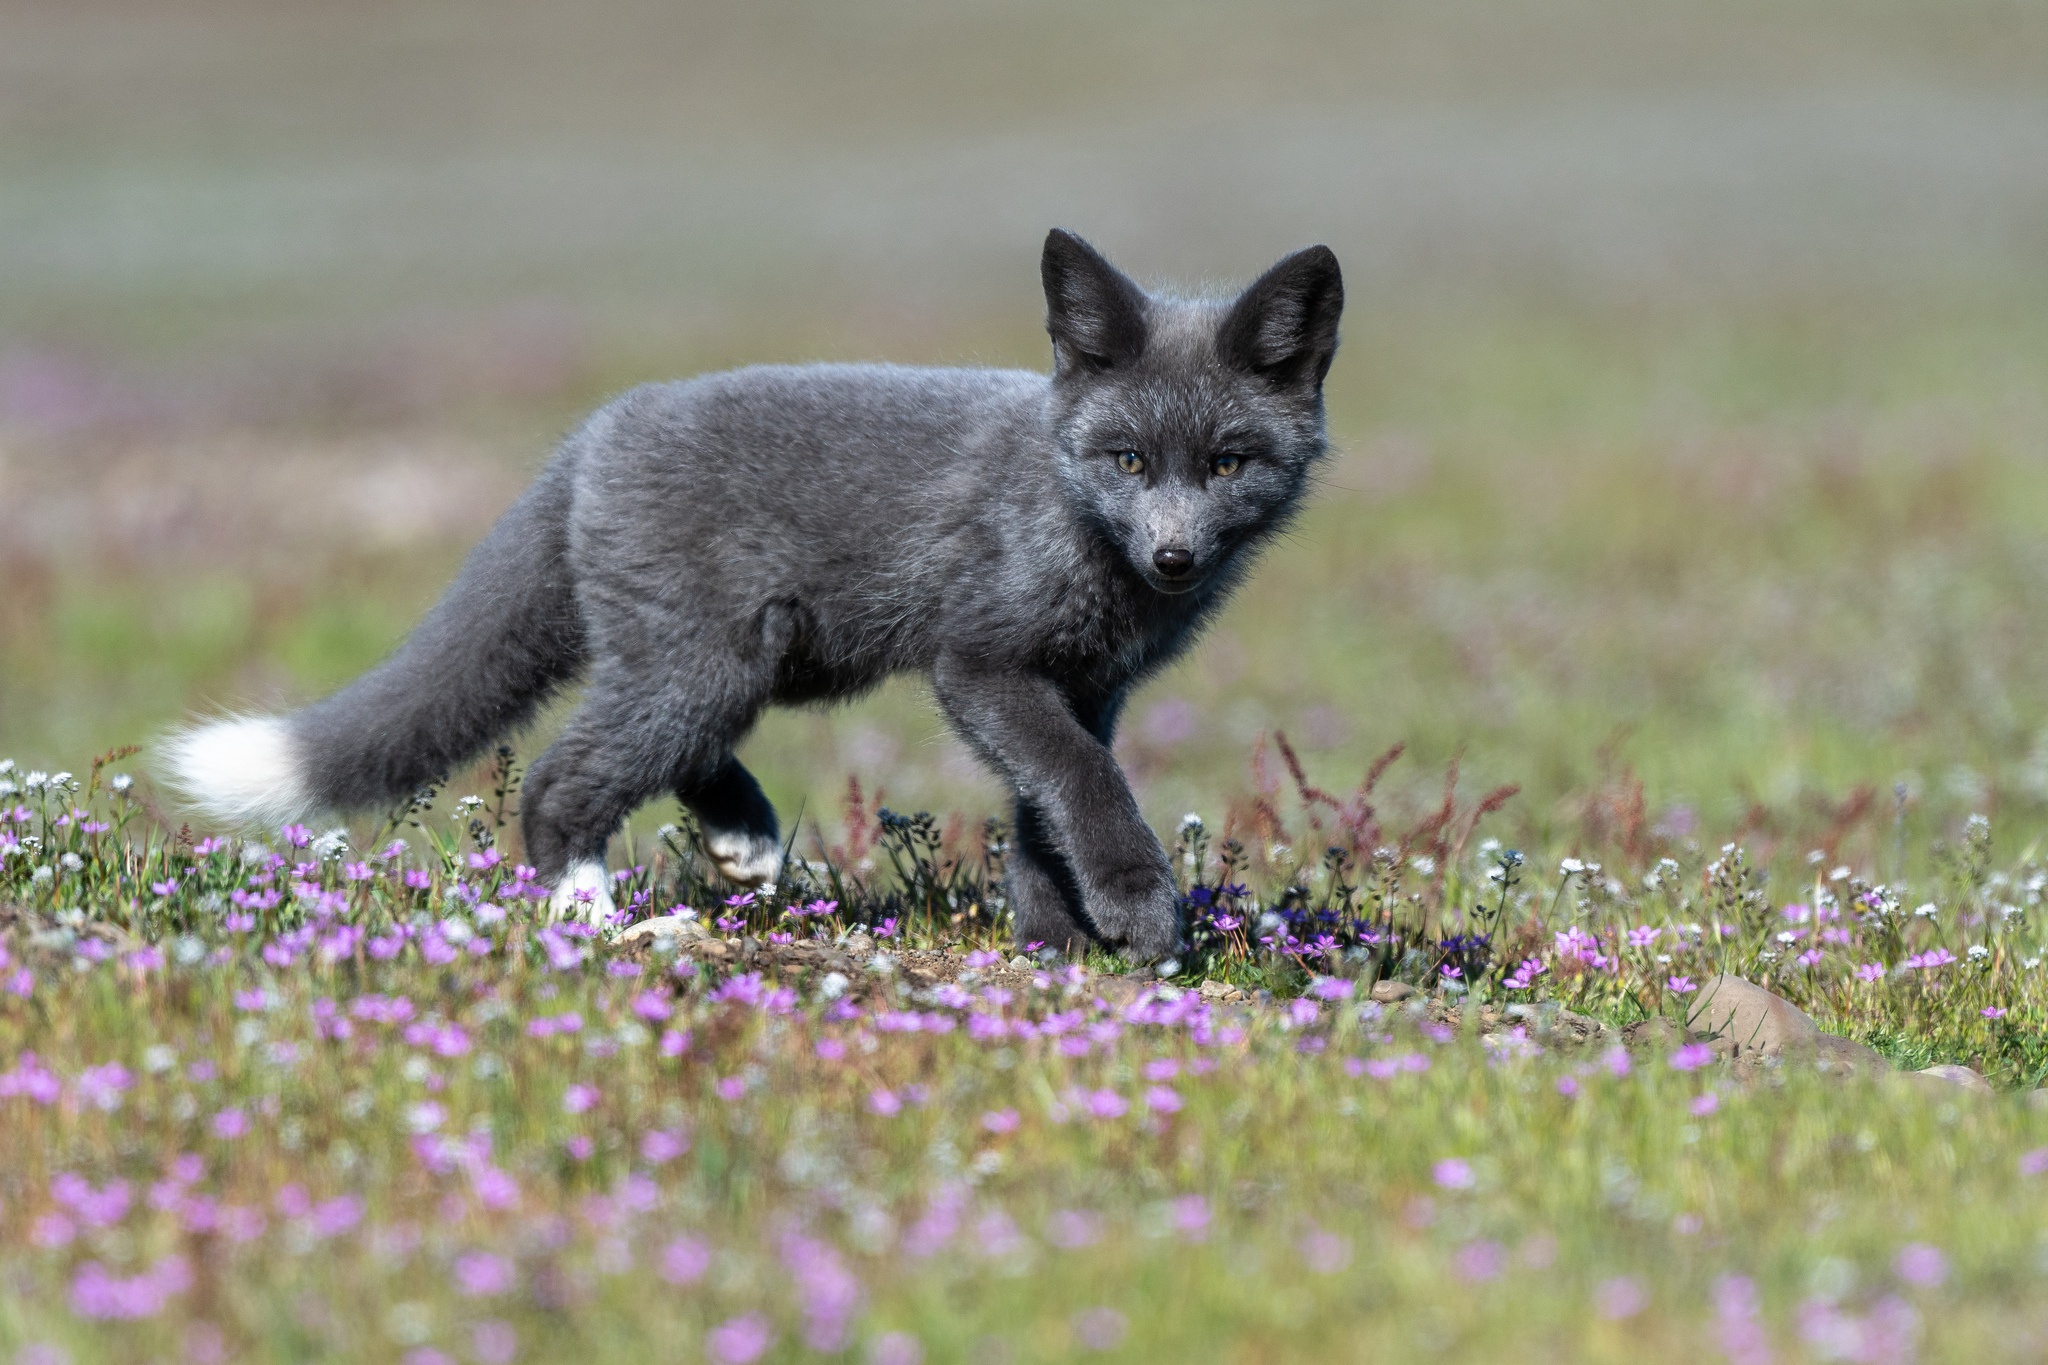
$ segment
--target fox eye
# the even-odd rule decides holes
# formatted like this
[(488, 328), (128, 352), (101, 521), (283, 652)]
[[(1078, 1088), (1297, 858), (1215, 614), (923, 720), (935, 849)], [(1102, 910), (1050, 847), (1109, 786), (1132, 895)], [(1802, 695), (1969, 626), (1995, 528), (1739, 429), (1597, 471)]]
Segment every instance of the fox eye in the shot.
[(1138, 475), (1144, 472), (1146, 465), (1144, 457), (1135, 451), (1126, 450), (1117, 453), (1116, 458), (1119, 469), (1130, 475)]
[(1213, 476), (1221, 478), (1228, 478), (1239, 472), (1243, 462), (1239, 455), (1227, 453), (1216, 457), (1211, 463), (1210, 471)]

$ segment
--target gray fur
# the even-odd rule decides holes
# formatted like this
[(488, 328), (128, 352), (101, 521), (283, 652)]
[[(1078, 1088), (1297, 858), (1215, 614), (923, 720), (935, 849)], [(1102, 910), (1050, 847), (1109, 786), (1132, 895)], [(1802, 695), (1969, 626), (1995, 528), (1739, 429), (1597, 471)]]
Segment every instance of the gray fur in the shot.
[[(1171, 870), (1109, 751), (1118, 712), (1132, 686), (1179, 654), (1246, 572), (1251, 554), (1293, 516), (1325, 443), (1321, 384), (1335, 350), (1342, 291), (1336, 259), (1321, 246), (1288, 257), (1232, 302), (1185, 301), (1146, 294), (1075, 236), (1053, 231), (1042, 258), (1055, 373), (856, 365), (753, 368), (632, 389), (592, 416), (472, 554), (447, 595), (391, 659), (344, 690), (290, 718), (292, 748), (315, 798), (338, 809), (394, 799), (482, 751), (571, 678), (588, 678), (583, 704), (526, 779), (522, 821), (529, 857), (551, 883), (573, 862), (602, 859), (607, 841), (634, 807), (665, 791), (681, 797), (711, 830), (773, 840), (776, 814), (732, 752), (765, 706), (847, 699), (902, 671), (926, 674), (950, 722), (1017, 794), (1010, 880), (1017, 938), (1074, 948), (1090, 935), (1148, 959), (1174, 951), (1180, 935)], [(1234, 476), (1218, 477), (1211, 462), (1227, 452), (1243, 459)], [(1140, 474), (1118, 467), (1123, 451), (1144, 456)]]

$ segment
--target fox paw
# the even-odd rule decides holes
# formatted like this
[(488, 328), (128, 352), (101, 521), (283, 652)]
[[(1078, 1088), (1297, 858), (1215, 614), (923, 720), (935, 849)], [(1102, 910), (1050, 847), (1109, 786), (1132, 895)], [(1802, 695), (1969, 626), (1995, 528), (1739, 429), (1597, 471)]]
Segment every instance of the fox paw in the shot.
[(595, 860), (572, 864), (563, 875), (550, 900), (551, 918), (556, 920), (573, 917), (601, 927), (608, 924), (616, 908), (609, 892), (609, 878), (604, 864)]
[(782, 850), (779, 841), (771, 836), (735, 831), (705, 831), (704, 845), (714, 865), (725, 879), (738, 885), (772, 891), (782, 868)]

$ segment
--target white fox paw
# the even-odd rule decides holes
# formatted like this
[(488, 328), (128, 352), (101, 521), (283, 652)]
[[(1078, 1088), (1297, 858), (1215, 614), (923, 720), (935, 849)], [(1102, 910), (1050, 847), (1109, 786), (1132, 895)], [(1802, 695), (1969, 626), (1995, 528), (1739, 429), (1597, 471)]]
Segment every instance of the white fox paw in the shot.
[(772, 891), (781, 870), (782, 856), (780, 843), (773, 838), (736, 831), (707, 831), (704, 840), (706, 849), (721, 875), (727, 880), (738, 885)]
[(598, 926), (607, 925), (616, 908), (609, 892), (609, 878), (604, 864), (593, 861), (574, 863), (568, 868), (552, 895), (550, 903), (551, 917), (557, 920), (568, 917), (576, 917)]

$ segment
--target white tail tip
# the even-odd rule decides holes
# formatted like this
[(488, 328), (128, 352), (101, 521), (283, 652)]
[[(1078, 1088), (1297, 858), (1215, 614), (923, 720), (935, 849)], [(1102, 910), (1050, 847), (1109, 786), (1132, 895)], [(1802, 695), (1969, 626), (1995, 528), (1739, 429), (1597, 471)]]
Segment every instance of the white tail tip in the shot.
[(237, 827), (272, 827), (316, 813), (286, 722), (275, 716), (229, 717), (197, 726), (172, 736), (163, 747), (169, 779), (196, 807), (212, 818)]

